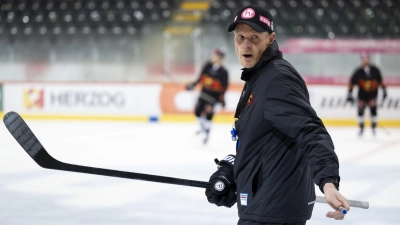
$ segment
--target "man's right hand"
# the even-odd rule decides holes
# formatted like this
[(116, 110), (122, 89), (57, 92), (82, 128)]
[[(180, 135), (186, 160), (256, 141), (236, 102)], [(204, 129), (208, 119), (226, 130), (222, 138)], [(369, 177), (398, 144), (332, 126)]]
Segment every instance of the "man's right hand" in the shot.
[(352, 96), (352, 92), (348, 92), (347, 98), (346, 101), (351, 103), (352, 104), (353, 104), (355, 100), (354, 99), (353, 94)]
[(325, 196), (325, 198), (327, 202), (334, 210), (335, 211), (331, 211), (326, 214), (326, 217), (335, 219), (336, 220), (342, 220), (344, 219), (344, 215), (338, 208), (341, 206), (345, 208), (348, 212), (350, 209), (350, 207), (345, 197), (340, 194), (333, 183), (326, 183), (323, 188)]
[(210, 187), (206, 189), (205, 193), (207, 198), (209, 202), (217, 205), (218, 206), (232, 207), (236, 202), (236, 186), (234, 182), (233, 168), (235, 157), (234, 155), (228, 155), (222, 160), (215, 159), (215, 161), (218, 166), (218, 170), (214, 173), (212, 175), (209, 180), (211, 184)]
[(194, 83), (190, 83), (186, 85), (186, 90), (193, 90), (196, 85)]
[(386, 88), (383, 88), (383, 102), (387, 97), (387, 93)]

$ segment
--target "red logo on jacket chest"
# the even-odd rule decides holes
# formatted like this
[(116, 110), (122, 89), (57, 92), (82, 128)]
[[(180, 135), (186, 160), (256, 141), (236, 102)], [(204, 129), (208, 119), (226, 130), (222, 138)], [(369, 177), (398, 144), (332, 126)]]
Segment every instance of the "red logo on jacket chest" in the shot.
[(248, 100), (247, 103), (249, 106), (253, 104), (254, 99), (254, 95), (252, 92), (251, 95), (250, 95)]

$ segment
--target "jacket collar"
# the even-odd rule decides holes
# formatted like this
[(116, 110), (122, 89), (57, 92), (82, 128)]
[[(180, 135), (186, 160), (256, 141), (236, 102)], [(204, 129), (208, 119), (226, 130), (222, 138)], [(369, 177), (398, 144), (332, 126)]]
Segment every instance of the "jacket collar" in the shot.
[(276, 41), (274, 41), (264, 52), (254, 67), (250, 68), (245, 68), (241, 69), (243, 70), (241, 77), (242, 80), (246, 81), (250, 80), (253, 74), (257, 73), (260, 70), (270, 61), (275, 58), (279, 59), (278, 58), (282, 59), (282, 53), (279, 49), (279, 47)]

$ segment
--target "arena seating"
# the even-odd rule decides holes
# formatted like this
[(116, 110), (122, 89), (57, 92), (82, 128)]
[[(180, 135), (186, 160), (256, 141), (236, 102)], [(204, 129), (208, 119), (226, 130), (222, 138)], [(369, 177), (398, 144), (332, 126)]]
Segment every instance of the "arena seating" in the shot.
[(139, 0), (14, 0), (0, 0), (0, 49), (10, 49), (0, 56), (0, 60), (40, 60), (56, 58), (58, 60), (70, 60), (74, 61), (89, 58), (109, 60), (130, 60), (125, 56), (117, 56), (112, 53), (119, 53), (128, 50), (132, 44), (125, 40), (133, 40), (137, 39), (142, 28), (147, 25), (156, 23), (161, 24), (168, 20), (172, 15), (171, 11), (177, 6), (177, 1), (171, 0), (157, 0), (151, 1)]
[[(162, 29), (162, 25), (171, 20), (174, 11), (178, 9), (182, 0), (32, 0), (0, 0), (0, 61), (48, 60), (74, 61), (86, 59), (112, 61), (117, 60), (131, 60), (132, 54), (132, 41), (139, 41), (144, 28), (149, 25), (156, 24)], [(357, 38), (398, 38), (400, 34), (400, 0), (353, 0), (349, 1), (341, 0), (236, 0), (211, 0), (211, 6), (204, 16), (200, 26), (219, 26), (224, 30), (231, 23), (235, 12), (244, 5), (253, 4), (268, 8), (275, 19), (275, 30), (286, 37), (303, 37), (336, 38), (344, 37)]]
[(400, 19), (400, 1), (396, 0), (335, 0), (331, 1), (325, 0), (272, 0), (268, 1), (262, 0), (213, 0), (210, 11), (204, 18), (205, 23), (218, 23), (224, 27), (228, 24), (232, 22), (233, 15), (242, 7), (246, 5), (253, 4), (264, 7), (268, 7), (275, 20), (276, 31), (287, 36), (304, 37), (333, 38), (336, 37), (366, 38), (392, 38), (400, 36), (400, 26), (398, 22)]

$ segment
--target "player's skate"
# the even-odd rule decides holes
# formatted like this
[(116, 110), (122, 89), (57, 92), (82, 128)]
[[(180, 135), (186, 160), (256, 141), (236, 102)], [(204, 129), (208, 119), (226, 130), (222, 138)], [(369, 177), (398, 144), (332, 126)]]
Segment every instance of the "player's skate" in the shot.
[(373, 136), (377, 135), (376, 134), (376, 126), (377, 126), (376, 122), (372, 122), (372, 127), (371, 125)]
[(209, 138), (209, 134), (210, 130), (205, 130), (205, 138), (203, 140), (203, 144), (206, 144), (207, 143)]
[(199, 135), (203, 133), (207, 134), (208, 131), (207, 131), (206, 127), (202, 124), (200, 124), (200, 128), (197, 132), (196, 130), (196, 135)]
[(364, 124), (360, 123), (359, 126), (360, 129), (358, 135), (361, 136), (363, 135), (364, 129)]

